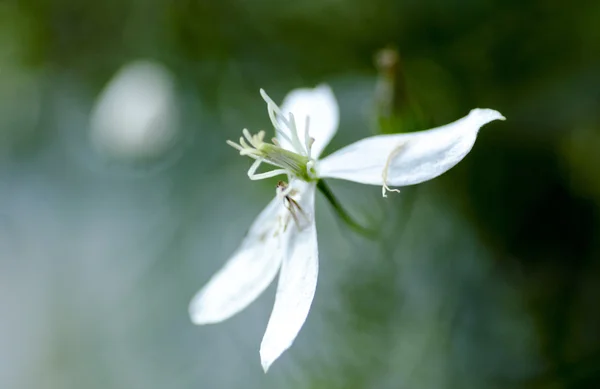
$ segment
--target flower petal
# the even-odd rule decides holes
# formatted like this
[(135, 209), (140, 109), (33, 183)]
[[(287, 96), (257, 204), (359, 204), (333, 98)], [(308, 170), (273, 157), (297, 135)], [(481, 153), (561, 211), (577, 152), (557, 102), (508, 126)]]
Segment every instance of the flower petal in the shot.
[[(281, 106), (281, 112), (289, 118), (290, 111), (293, 115), (296, 123), (296, 127), (300, 140), (305, 143), (305, 132), (307, 115), (309, 118), (309, 136), (314, 138), (311, 156), (316, 159), (319, 156), (336, 132), (339, 124), (339, 110), (337, 101), (331, 89), (328, 85), (322, 84), (313, 89), (307, 88), (295, 89), (286, 95)], [(278, 139), (283, 146), (293, 151), (287, 140), (282, 137), (278, 134)]]
[(220, 322), (232, 316), (242, 310), (252, 302), (268, 287), (275, 277), (280, 267), (285, 243), (278, 232), (278, 214), (282, 208), (280, 199), (274, 198), (254, 221), (242, 243), (230, 259), (193, 298), (189, 307), (189, 312), (192, 322), (199, 325)]
[(417, 184), (434, 178), (447, 171), (463, 159), (471, 149), (476, 139), (480, 127), (494, 120), (506, 120), (499, 112), (489, 109), (473, 109), (467, 116), (447, 125), (430, 130), (412, 133), (374, 136), (356, 142), (332, 154), (321, 161), (319, 168), (319, 176), (337, 178), (366, 184), (402, 186)]
[(291, 346), (306, 319), (315, 293), (318, 273), (318, 251), (316, 231), (314, 216), (314, 202), (315, 184), (303, 184), (307, 187), (302, 191), (303, 197), (299, 202), (305, 214), (310, 218), (308, 223), (299, 229), (296, 223), (289, 224), (292, 229), (289, 245), (288, 252), (283, 261), (274, 307), (260, 348), (261, 362), (265, 372), (280, 355)]

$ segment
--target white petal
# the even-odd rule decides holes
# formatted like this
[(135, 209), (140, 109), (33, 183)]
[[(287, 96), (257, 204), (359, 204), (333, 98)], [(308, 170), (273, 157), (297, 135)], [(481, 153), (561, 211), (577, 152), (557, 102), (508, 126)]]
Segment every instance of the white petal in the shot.
[(318, 251), (316, 231), (314, 216), (314, 196), (315, 188), (314, 184), (309, 184), (303, 193), (303, 197), (299, 203), (310, 219), (309, 223), (299, 230), (295, 223), (289, 224), (293, 229), (290, 237), (288, 254), (283, 260), (274, 307), (260, 348), (261, 362), (265, 372), (280, 355), (291, 346), (307, 317), (315, 293), (318, 273)]
[[(287, 118), (290, 112), (294, 115), (299, 138), (302, 142), (306, 142), (305, 135), (306, 118), (309, 117), (309, 131), (310, 137), (314, 138), (314, 142), (311, 155), (315, 158), (319, 156), (336, 132), (339, 124), (339, 108), (335, 97), (331, 89), (328, 85), (322, 84), (313, 89), (305, 88), (292, 90), (285, 98), (281, 106), (281, 111)], [(278, 139), (283, 146), (293, 151), (287, 141), (278, 135)]]
[(506, 120), (499, 112), (489, 109), (473, 109), (467, 116), (447, 125), (430, 130), (412, 133), (375, 136), (363, 139), (332, 154), (321, 161), (319, 168), (320, 177), (338, 178), (366, 184), (383, 185), (384, 172), (387, 173), (386, 185), (403, 186), (420, 183), (441, 175), (462, 160), (471, 149), (481, 126), (494, 120)]
[(242, 310), (257, 298), (272, 282), (280, 267), (285, 243), (278, 232), (278, 213), (282, 207), (281, 199), (275, 198), (259, 215), (253, 223), (241, 245), (221, 270), (220, 269), (195, 296), (190, 303), (189, 312), (192, 321), (196, 324), (206, 324), (220, 322), (232, 316)]

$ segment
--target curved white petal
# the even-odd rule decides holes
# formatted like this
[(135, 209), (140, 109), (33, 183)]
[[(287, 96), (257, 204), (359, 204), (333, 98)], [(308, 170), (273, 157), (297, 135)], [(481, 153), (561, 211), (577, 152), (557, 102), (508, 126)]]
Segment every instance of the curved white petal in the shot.
[(242, 243), (233, 255), (228, 261), (193, 298), (189, 307), (189, 312), (192, 322), (196, 324), (204, 324), (215, 323), (225, 320), (242, 310), (257, 298), (272, 282), (280, 268), (285, 243), (279, 231), (278, 215), (282, 208), (281, 199), (275, 198), (269, 204), (254, 221)]
[(304, 184), (303, 197), (299, 202), (305, 213), (309, 218), (309, 222), (299, 228), (293, 221), (289, 226), (293, 228), (289, 243), (288, 253), (283, 260), (274, 307), (260, 348), (261, 363), (265, 372), (280, 355), (291, 346), (307, 317), (315, 293), (318, 273), (318, 251), (316, 231), (314, 216), (314, 202), (315, 184)]
[[(292, 113), (295, 119), (297, 131), (301, 142), (305, 143), (305, 132), (307, 115), (309, 118), (309, 136), (314, 138), (311, 156), (316, 159), (319, 156), (336, 132), (339, 124), (339, 110), (337, 101), (333, 92), (328, 85), (322, 84), (313, 89), (307, 88), (295, 89), (286, 95), (281, 106), (281, 111), (287, 118)], [(289, 142), (278, 134), (278, 139), (283, 146), (288, 149), (293, 151)]]
[(319, 176), (337, 178), (367, 184), (384, 185), (384, 173), (387, 174), (385, 184), (396, 186), (412, 185), (429, 180), (442, 174), (462, 160), (471, 149), (476, 139), (480, 127), (494, 120), (506, 120), (499, 112), (489, 109), (473, 109), (467, 116), (447, 125), (430, 130), (412, 133), (374, 136), (356, 142), (332, 154), (321, 161), (319, 168)]

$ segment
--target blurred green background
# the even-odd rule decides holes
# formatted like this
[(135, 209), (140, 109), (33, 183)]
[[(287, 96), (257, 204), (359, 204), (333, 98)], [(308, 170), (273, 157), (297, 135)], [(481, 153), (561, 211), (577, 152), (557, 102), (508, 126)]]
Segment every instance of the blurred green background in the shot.
[[(600, 1), (479, 1), (305, 0), (296, 2), (224, 0), (141, 1), (7, 0), (0, 2), (0, 389), (141, 388), (536, 388), (599, 388), (600, 382)], [(246, 310), (220, 325), (193, 327), (186, 311), (190, 299), (236, 248), (252, 220), (273, 196), (276, 179), (250, 183), (245, 173), (250, 163), (225, 144), (225, 139), (238, 139), (242, 128), (271, 130), (266, 108), (257, 90), (262, 87), (279, 103), (290, 89), (313, 86), (328, 82), (339, 100), (341, 116), (340, 130), (325, 153), (374, 133), (421, 130), (454, 121), (476, 107), (498, 109), (508, 120), (484, 126), (473, 150), (461, 164), (438, 179), (381, 199), (380, 188), (330, 180), (331, 187), (356, 218), (377, 225), (381, 233), (374, 242), (357, 236), (339, 220), (321, 195), (316, 195), (321, 265), (317, 293), (310, 315), (293, 347), (263, 375), (257, 351), (272, 307), (274, 287)], [(111, 111), (98, 108), (123, 74), (138, 75), (133, 94)], [(128, 133), (152, 106), (158, 109), (151, 132)], [(376, 55), (385, 47), (397, 50), (398, 60), (392, 68), (382, 66)], [(393, 83), (394, 94), (383, 99), (377, 91), (384, 81)]]

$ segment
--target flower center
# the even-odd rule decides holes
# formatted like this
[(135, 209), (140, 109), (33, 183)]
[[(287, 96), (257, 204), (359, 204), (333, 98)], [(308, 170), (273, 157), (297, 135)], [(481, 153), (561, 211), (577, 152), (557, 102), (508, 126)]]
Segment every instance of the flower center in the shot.
[[(291, 112), (286, 116), (267, 94), (261, 88), (261, 95), (267, 103), (269, 116), (277, 134), (288, 147), (283, 147), (277, 138), (272, 138), (272, 143), (264, 142), (265, 132), (261, 131), (255, 135), (251, 135), (247, 129), (243, 129), (243, 134), (238, 143), (227, 141), (229, 145), (239, 150), (240, 155), (245, 155), (255, 160), (248, 172), (249, 179), (258, 180), (283, 174), (287, 175), (289, 180), (296, 178), (309, 182), (318, 180), (316, 162), (311, 156), (312, 146), (315, 139), (309, 136), (309, 117), (306, 118), (306, 125), (304, 131), (304, 143), (299, 138), (294, 116)], [(262, 162), (280, 168), (264, 173), (255, 173)]]
[[(243, 130), (244, 137), (240, 137), (239, 144), (229, 140), (226, 143), (238, 150), (241, 154), (256, 160), (247, 173), (251, 179), (256, 180), (267, 178), (282, 174), (286, 174), (303, 180), (308, 182), (316, 179), (317, 177), (315, 166), (315, 161), (308, 157), (282, 148), (276, 138), (272, 138), (272, 143), (268, 143), (264, 141), (265, 132), (261, 131), (255, 135), (251, 135), (247, 129)], [(275, 170), (264, 173), (255, 173), (259, 166), (263, 162), (279, 168)]]

